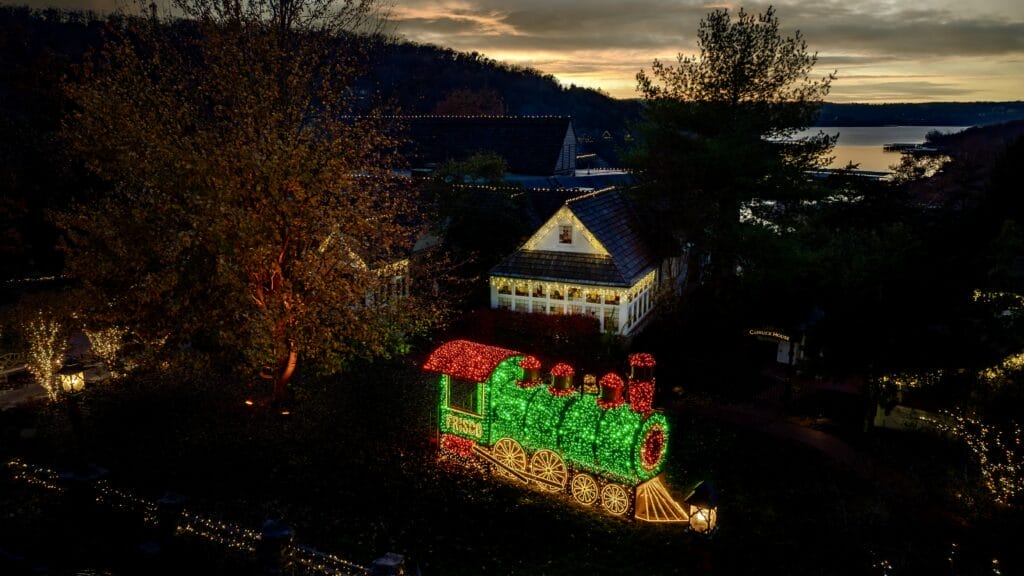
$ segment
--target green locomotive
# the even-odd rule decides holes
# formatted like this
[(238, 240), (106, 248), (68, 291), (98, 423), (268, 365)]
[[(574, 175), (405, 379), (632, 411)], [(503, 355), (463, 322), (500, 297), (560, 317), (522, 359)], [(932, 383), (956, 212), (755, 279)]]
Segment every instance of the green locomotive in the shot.
[(540, 364), (535, 358), (507, 349), (464, 340), (452, 340), (433, 350), (422, 369), (439, 375), (440, 396), (438, 414), (441, 451), (486, 464), (499, 475), (535, 485), (553, 492), (568, 492), (580, 505), (597, 505), (612, 515), (621, 516), (632, 510), (634, 518), (655, 522), (687, 522), (688, 516), (681, 505), (671, 498), (659, 476), (665, 461), (669, 438), (668, 420), (650, 406), (653, 390), (653, 359), (647, 354), (631, 356), (633, 371), (628, 382), (629, 400), (624, 399), (625, 382), (614, 373), (602, 377), (599, 388), (588, 390), (574, 387), (572, 369), (563, 363), (552, 367), (550, 381), (539, 377)]

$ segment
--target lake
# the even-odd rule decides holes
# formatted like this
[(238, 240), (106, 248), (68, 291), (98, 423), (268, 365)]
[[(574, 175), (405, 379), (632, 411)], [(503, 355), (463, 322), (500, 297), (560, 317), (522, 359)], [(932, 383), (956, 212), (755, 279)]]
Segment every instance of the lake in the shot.
[(861, 170), (876, 171), (890, 171), (890, 166), (898, 164), (901, 155), (897, 152), (884, 152), (883, 145), (894, 143), (924, 143), (926, 134), (932, 131), (951, 133), (964, 130), (968, 126), (880, 126), (876, 127), (816, 127), (800, 131), (795, 136), (813, 135), (820, 131), (830, 134), (839, 134), (839, 138), (833, 152), (835, 159), (829, 167), (834, 168), (841, 168), (850, 162), (858, 163)]

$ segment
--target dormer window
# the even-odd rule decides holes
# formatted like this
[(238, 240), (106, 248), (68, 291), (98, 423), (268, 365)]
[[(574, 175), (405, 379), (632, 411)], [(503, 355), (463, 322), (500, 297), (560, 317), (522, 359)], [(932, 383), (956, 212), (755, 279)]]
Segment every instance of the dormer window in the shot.
[(572, 244), (572, 236), (573, 238), (572, 229), (573, 229), (572, 225), (564, 224), (559, 226), (559, 244)]

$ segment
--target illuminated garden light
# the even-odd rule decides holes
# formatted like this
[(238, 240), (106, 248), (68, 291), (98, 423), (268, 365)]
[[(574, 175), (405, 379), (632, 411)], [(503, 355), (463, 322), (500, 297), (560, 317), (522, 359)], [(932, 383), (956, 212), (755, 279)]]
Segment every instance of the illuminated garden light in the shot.
[(26, 324), (24, 328), (29, 347), (26, 364), (28, 369), (47, 393), (50, 400), (56, 400), (60, 389), (57, 380), (57, 374), (63, 364), (67, 341), (65, 328), (62, 322), (40, 311), (37, 317)]
[(84, 372), (80, 367), (74, 366), (65, 366), (58, 374), (58, 378), (62, 393), (66, 395), (72, 395), (81, 392), (85, 386), (85, 381)]
[(1016, 502), (1024, 491), (1024, 435), (1019, 424), (1011, 422), (1003, 428), (986, 422), (974, 413), (947, 414), (951, 419), (941, 427), (963, 441), (973, 454), (979, 466), (984, 486), (990, 492), (997, 503), (1007, 505)]
[(602, 395), (578, 393), (571, 385), (575, 370), (568, 363), (557, 363), (549, 372), (553, 381), (551, 387), (523, 386), (524, 370), (540, 366), (537, 360), (511, 350), (464, 341), (453, 341), (437, 347), (424, 364), (424, 370), (439, 373), (439, 453), (471, 465), (488, 466), (495, 475), (527, 483), (547, 491), (567, 493), (584, 506), (596, 505), (613, 515), (624, 515), (633, 508), (635, 518), (652, 522), (687, 522), (686, 510), (673, 500), (658, 480), (668, 449), (669, 431), (667, 419), (660, 412), (636, 412), (621, 397), (625, 384), (619, 375), (610, 372), (601, 379)]
[(700, 535), (711, 535), (717, 527), (717, 495), (707, 482), (701, 482), (694, 490), (690, 497), (686, 500), (689, 506), (689, 528)]

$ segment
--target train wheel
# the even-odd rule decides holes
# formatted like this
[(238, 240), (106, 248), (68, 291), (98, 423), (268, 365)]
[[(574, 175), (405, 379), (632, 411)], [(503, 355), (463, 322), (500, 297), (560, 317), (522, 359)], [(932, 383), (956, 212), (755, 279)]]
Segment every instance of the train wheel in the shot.
[(538, 451), (532, 456), (530, 464), (530, 471), (536, 476), (557, 483), (559, 487), (554, 487), (546, 483), (541, 485), (546, 489), (552, 491), (561, 491), (565, 486), (568, 474), (564, 463), (559, 455), (549, 450), (543, 449)]
[[(511, 469), (518, 471), (526, 471), (527, 460), (525, 452), (518, 442), (510, 438), (502, 438), (496, 443), (492, 449), (492, 455), (503, 465)], [(498, 474), (506, 477), (515, 478), (515, 476), (497, 466), (495, 470)]]
[(617, 516), (622, 515), (628, 510), (629, 504), (629, 498), (628, 493), (625, 488), (617, 484), (607, 484), (601, 491), (601, 503), (602, 507), (612, 514)]
[(580, 473), (574, 476), (572, 480), (571, 487), (572, 494), (577, 501), (584, 505), (592, 505), (598, 500), (599, 492), (597, 482), (589, 475)]

